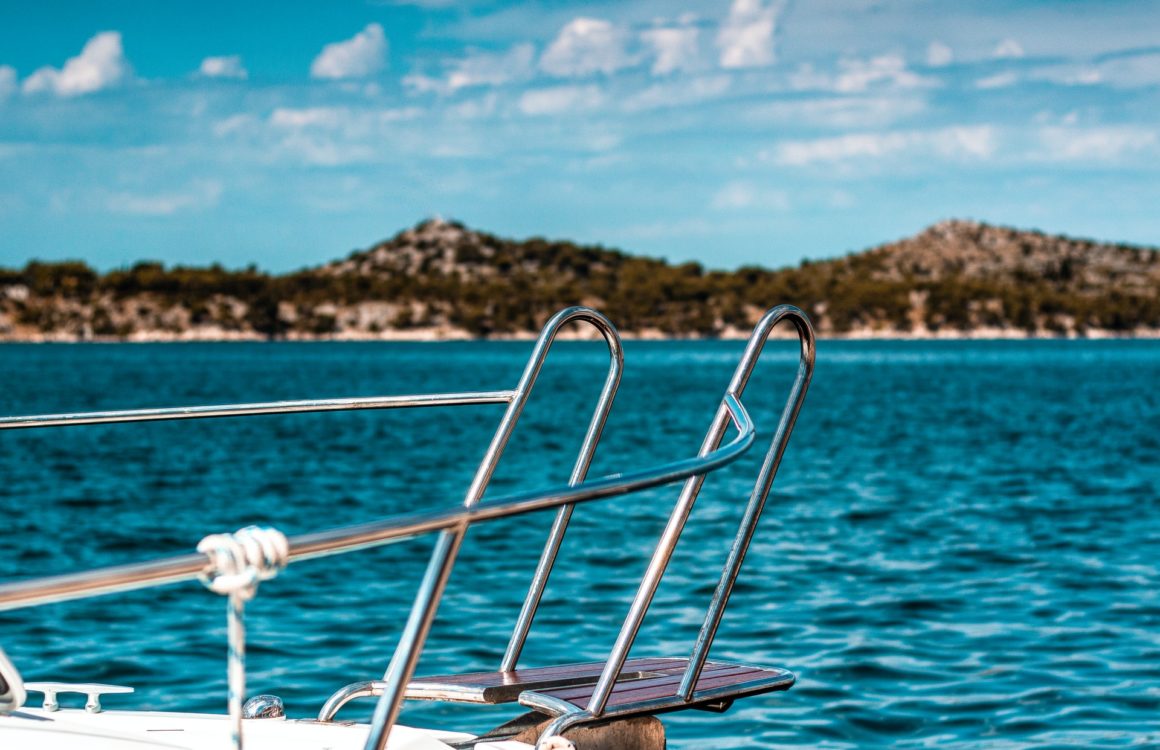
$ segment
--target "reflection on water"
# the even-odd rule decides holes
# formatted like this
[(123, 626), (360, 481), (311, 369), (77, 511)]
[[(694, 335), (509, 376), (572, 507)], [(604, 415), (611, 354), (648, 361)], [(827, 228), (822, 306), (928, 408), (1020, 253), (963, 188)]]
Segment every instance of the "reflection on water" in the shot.
[[(821, 342), (816, 380), (714, 652), (716, 657), (787, 666), (800, 676), (791, 692), (741, 701), (724, 718), (700, 713), (665, 717), (674, 748), (868, 747), (1009, 748), (1160, 746), (1160, 605), (1157, 564), (1160, 547), (1160, 345), (1140, 342)], [(202, 535), (263, 521), (293, 534), (459, 499), (500, 412), (496, 406), (428, 412), (315, 415), (5, 433), (1, 462), (5, 522), (0, 577), (8, 579), (190, 551)], [(364, 344), (0, 346), (0, 411), (9, 413), (511, 387), (530, 347), (519, 343)], [(139, 688), (132, 698), (109, 697), (109, 706), (221, 711), (224, 706), (224, 604), (193, 583), (157, 590), (0, 615), (0, 640), (28, 678), (125, 683)], [(250, 611), (250, 691), (280, 693), (292, 715), (311, 715), (336, 686), (382, 673), (431, 546), (425, 541), (299, 565), (264, 587)], [(604, 658), (676, 491), (664, 490), (579, 509), (524, 659), (527, 664)], [(694, 453), (741, 347), (738, 342), (629, 343), (626, 376), (593, 476)], [(550, 520), (539, 516), (478, 527), (472, 531), (420, 669), (425, 672), (495, 668)], [(695, 634), (760, 456), (709, 481), (633, 655), (682, 655)], [(500, 492), (566, 479), (604, 369), (598, 345), (562, 343), (557, 348), (493, 486)], [(746, 398), (766, 439), (793, 371), (794, 347), (775, 341)], [(409, 705), (403, 721), (485, 729), (512, 710)]]

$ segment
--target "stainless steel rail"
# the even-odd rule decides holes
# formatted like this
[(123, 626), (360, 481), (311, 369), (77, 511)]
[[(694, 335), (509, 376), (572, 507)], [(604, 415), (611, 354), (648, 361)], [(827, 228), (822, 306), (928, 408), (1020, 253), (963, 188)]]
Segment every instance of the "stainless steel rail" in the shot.
[[(548, 320), (541, 332), (507, 409), (500, 422), (463, 501), (465, 508), (473, 508), (483, 496), (531, 393), (552, 343), (563, 326), (572, 321), (586, 321), (601, 333), (609, 349), (610, 369), (573, 472), (573, 484), (584, 476), (590, 463), (618, 386), (623, 362), (623, 349), (618, 332), (607, 318), (590, 308), (572, 307), (561, 311)], [(383, 678), (384, 689), (376, 705), (365, 750), (384, 750), (389, 733), (401, 709), (406, 687), (413, 675), (468, 526), (464, 522), (443, 531), (437, 542), (399, 643)], [(521, 644), (533, 616), (571, 512), (565, 502), (553, 526), (525, 604), (517, 629)]]
[[(800, 346), (798, 369), (769, 450), (766, 455), (685, 671), (674, 696), (618, 705), (613, 713), (619, 715), (672, 709), (714, 696), (712, 689), (698, 692), (696, 687), (788, 442), (812, 377), (816, 353), (814, 333), (808, 319), (800, 309), (784, 304), (769, 310), (755, 327), (704, 440), (699, 455), (710, 455), (719, 449), (731, 416), (732, 404), (738, 405), (771, 331), (781, 321), (788, 320), (795, 326)], [(609, 700), (649, 607), (705, 479), (704, 472), (687, 479), (645, 572), (621, 629), (584, 709), (575, 709), (566, 704), (558, 706), (560, 713), (541, 733), (537, 748), (546, 747), (549, 737), (564, 734), (569, 728), (604, 719)]]
[[(500, 671), (510, 671), (515, 669), (554, 565), (573, 510), (573, 505), (564, 505), (559, 508), (535, 571), (527, 594), (501, 663)], [(570, 485), (574, 486), (583, 482), (589, 469), (602, 433), (623, 373), (623, 350), (610, 322), (602, 330), (610, 347), (611, 362), (601, 394), (569, 481)]]
[(287, 401), (224, 405), (149, 409), (26, 416), (0, 418), (0, 430), (192, 419), (339, 411), (368, 410), (460, 405), (495, 404), (509, 403), (515, 396), (514, 390), (373, 397)]
[[(767, 458), (740, 532), (709, 611), (681, 689), (690, 694), (706, 658), (759, 516), (812, 375), (815, 356), (814, 334), (806, 316), (796, 307), (784, 305), (772, 309), (765, 314), (752, 333), (715, 417), (704, 439), (700, 452), (702, 456), (711, 454), (721, 443), (730, 419), (729, 402), (740, 399), (773, 327), (784, 318), (790, 320), (797, 330), (801, 349), (798, 372), (771, 450), (777, 458)], [(705, 474), (692, 476), (686, 481), (639, 586), (637, 593), (586, 708), (588, 714), (596, 718), (603, 712), (637, 635), (705, 479)]]
[(763, 510), (811, 381), (815, 358), (815, 343), (812, 328), (803, 314), (795, 308), (784, 306), (769, 311), (756, 327), (734, 378), (739, 388), (743, 390), (752, 370), (752, 364), (746, 365), (747, 360), (755, 363), (773, 327), (783, 319), (788, 319), (795, 327), (799, 337), (800, 351), (798, 372), (784, 406), (781, 417), (747, 504), (741, 523), (715, 591), (678, 691), (682, 698), (690, 700), (707, 659), (726, 607)]
[[(815, 352), (812, 328), (804, 314), (790, 305), (771, 309), (757, 325), (720, 403), (697, 456), (642, 470), (585, 480), (623, 373), (623, 348), (617, 331), (605, 317), (585, 307), (563, 309), (545, 324), (517, 386), (512, 390), (276, 402), (0, 418), (0, 430), (134, 422), (335, 411), (506, 403), (507, 407), (459, 508), (399, 516), (290, 538), (288, 561), (294, 562), (380, 546), (434, 532), (440, 532), (406, 624), (383, 680), (374, 682), (374, 690), (357, 694), (378, 696), (365, 750), (384, 750), (467, 530), (474, 524), (553, 508), (558, 509), (501, 664), (501, 671), (514, 671), (551, 573), (575, 505), (681, 481), (685, 482), (586, 708), (556, 718), (544, 736), (601, 717), (707, 474), (738, 459), (754, 443), (755, 428), (741, 398), (771, 330), (781, 320), (790, 320), (797, 330), (801, 349), (797, 374), (678, 690), (681, 699), (690, 702), (812, 377)], [(562, 326), (576, 321), (588, 323), (600, 332), (609, 349), (609, 369), (567, 484), (532, 492), (511, 494), (480, 504), (535, 384), (553, 342)], [(78, 573), (0, 584), (0, 611), (169, 584), (198, 578), (210, 571), (210, 559), (204, 554), (192, 554)], [(738, 430), (735, 439), (721, 445), (730, 423)]]
[[(290, 563), (373, 548), (438, 531), (627, 494), (684, 480), (694, 474), (712, 471), (736, 460), (751, 446), (755, 436), (753, 423), (743, 407), (735, 403), (730, 406), (730, 414), (739, 432), (734, 439), (711, 455), (675, 461), (645, 470), (605, 477), (576, 486), (569, 485), (532, 492), (508, 495), (487, 504), (426, 513), (397, 515), (376, 521), (297, 536), (290, 539)], [(61, 602), (194, 580), (211, 568), (208, 555), (199, 553), (162, 558), (147, 562), (108, 567), (77, 573), (0, 584), (0, 611)]]

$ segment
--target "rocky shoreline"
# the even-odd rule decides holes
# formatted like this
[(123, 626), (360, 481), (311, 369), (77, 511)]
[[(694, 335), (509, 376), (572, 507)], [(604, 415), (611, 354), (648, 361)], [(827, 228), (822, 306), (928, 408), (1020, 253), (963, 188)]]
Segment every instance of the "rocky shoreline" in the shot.
[[(522, 331), (479, 337), (463, 329), (433, 328), (376, 332), (350, 331), (328, 334), (315, 334), (296, 332), (273, 338), (254, 332), (194, 329), (178, 332), (159, 330), (136, 331), (128, 336), (79, 336), (61, 332), (44, 333), (32, 332), (24, 335), (0, 334), (0, 344), (101, 344), (118, 343), (137, 344), (271, 342), (354, 342), (429, 343), (475, 341), (531, 341), (537, 337), (538, 331)], [(990, 328), (974, 330), (904, 331), (865, 328), (835, 333), (821, 333), (818, 340), (839, 341), (874, 341), (1097, 340), (1160, 340), (1160, 329), (1153, 328), (1124, 331), (1089, 329), (1080, 334), (1074, 331), (1029, 331), (1014, 329)], [(718, 335), (689, 334), (674, 335), (655, 329), (638, 331), (620, 331), (625, 341), (745, 340), (750, 332), (745, 330), (725, 331)], [(561, 340), (594, 340), (599, 334), (582, 329), (562, 331), (557, 338)], [(793, 334), (789, 329), (772, 333), (774, 338), (792, 338)]]

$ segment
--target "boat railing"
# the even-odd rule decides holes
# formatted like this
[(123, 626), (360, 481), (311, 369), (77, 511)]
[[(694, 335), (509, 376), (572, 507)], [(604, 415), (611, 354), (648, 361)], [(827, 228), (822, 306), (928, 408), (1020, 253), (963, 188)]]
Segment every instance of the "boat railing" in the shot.
[[(439, 536), (392, 659), (375, 694), (379, 696), (366, 745), (367, 750), (384, 750), (468, 528), (475, 524), (553, 508), (557, 512), (501, 664), (502, 671), (514, 670), (555, 562), (575, 504), (619, 496), (677, 482), (685, 483), (584, 713), (557, 720), (559, 730), (602, 714), (706, 475), (737, 460), (755, 442), (755, 425), (740, 398), (772, 328), (783, 318), (794, 323), (801, 346), (798, 373), (695, 646), (681, 686), (687, 700), (700, 674), (805, 394), (813, 369), (814, 339), (807, 317), (793, 306), (781, 306), (768, 311), (753, 331), (697, 456), (590, 480), (586, 478), (621, 380), (624, 349), (615, 327), (601, 314), (584, 306), (565, 309), (546, 322), (516, 387), (509, 390), (274, 402), (0, 418), (0, 430), (297, 413), (491, 404), (507, 405), (460, 507), (405, 515), (282, 539), (277, 565), (371, 548), (438, 531)], [(567, 485), (481, 500), (528, 400), (555, 338), (564, 325), (576, 321), (591, 324), (602, 336), (609, 350), (609, 367)], [(143, 562), (0, 584), (0, 611), (153, 587), (197, 579), (211, 581), (220, 562), (208, 546), (206, 551)], [(230, 663), (230, 713), (235, 725), (235, 745), (241, 747), (240, 701), (244, 698), (244, 674), (239, 663)], [(230, 595), (231, 654), (244, 655), (244, 631), (240, 626), (242, 597)], [(261, 576), (249, 570), (250, 596)], [(721, 444), (730, 425), (737, 431), (731, 441)], [(273, 554), (264, 540), (257, 556)], [(232, 542), (241, 551), (247, 544)], [(246, 559), (251, 568), (261, 563)]]

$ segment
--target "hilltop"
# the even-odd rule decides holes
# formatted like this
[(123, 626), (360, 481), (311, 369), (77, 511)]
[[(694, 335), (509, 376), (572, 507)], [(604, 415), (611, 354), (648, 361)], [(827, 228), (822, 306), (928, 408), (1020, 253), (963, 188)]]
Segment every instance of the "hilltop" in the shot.
[(734, 271), (708, 271), (696, 263), (675, 264), (604, 248), (538, 238), (516, 241), (473, 230), (457, 222), (431, 219), (346, 258), (291, 274), (272, 275), (253, 269), (173, 267), (147, 262), (101, 275), (81, 262), (30, 263), (20, 270), (0, 270), (0, 340), (201, 340), (279, 338), (413, 339), (530, 336), (553, 311), (573, 303), (601, 308), (629, 336), (741, 336), (766, 306), (785, 301), (809, 311), (824, 336), (932, 337), (1058, 335), (1156, 335), (1160, 330), (1160, 253), (1157, 249), (1104, 243), (959, 220), (941, 222), (912, 237), (842, 257), (776, 270), (748, 266)]

